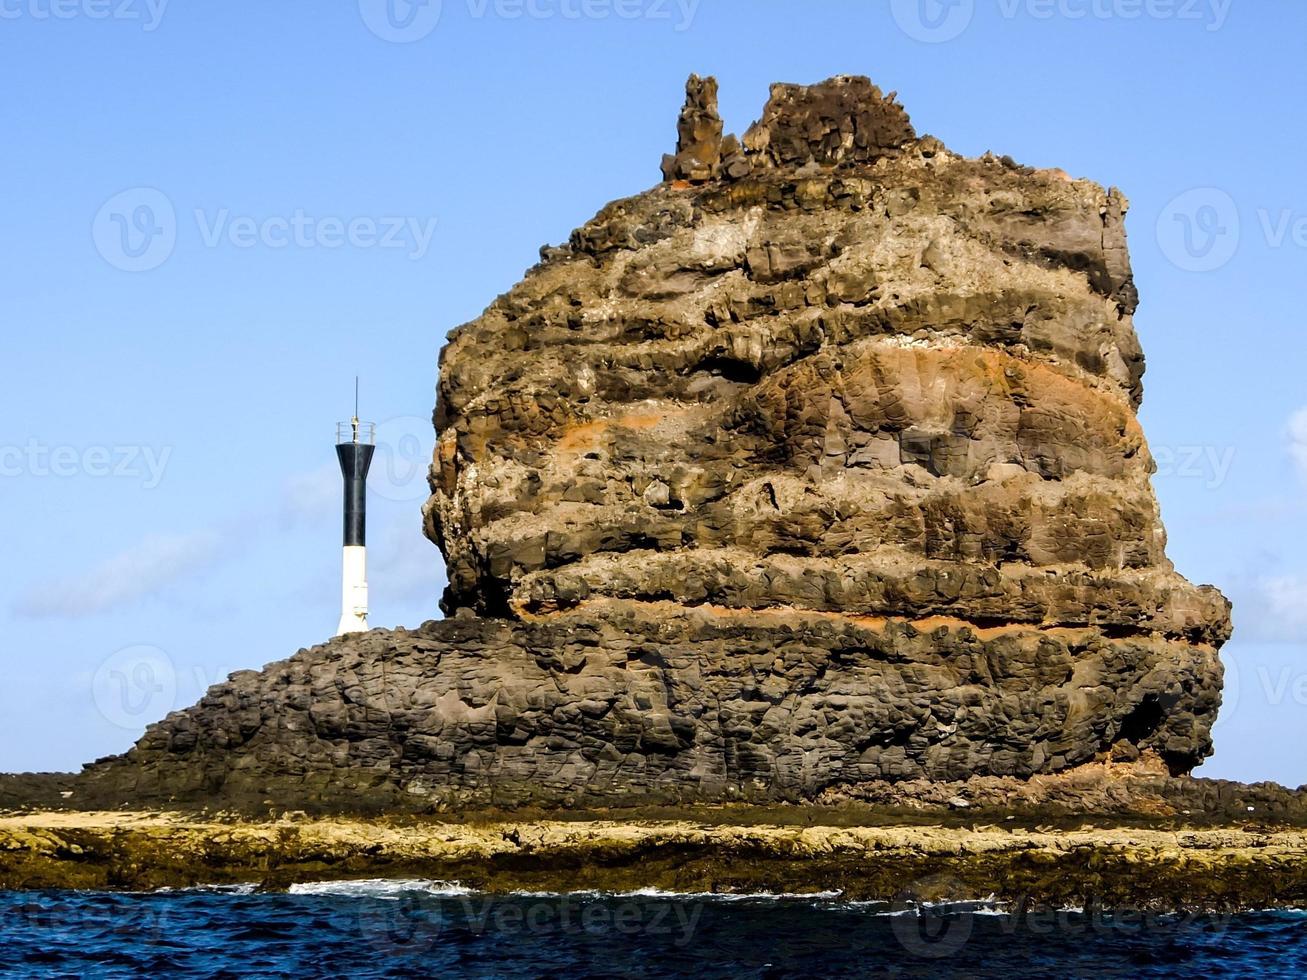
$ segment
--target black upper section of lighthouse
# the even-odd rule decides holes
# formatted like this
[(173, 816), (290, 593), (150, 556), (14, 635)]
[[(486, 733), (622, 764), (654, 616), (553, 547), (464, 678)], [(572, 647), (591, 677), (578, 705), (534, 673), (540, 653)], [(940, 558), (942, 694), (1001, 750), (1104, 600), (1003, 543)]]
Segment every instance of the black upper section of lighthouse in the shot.
[(366, 542), (366, 479), (375, 449), (374, 445), (354, 441), (338, 444), (336, 448), (344, 480), (344, 546), (364, 546)]

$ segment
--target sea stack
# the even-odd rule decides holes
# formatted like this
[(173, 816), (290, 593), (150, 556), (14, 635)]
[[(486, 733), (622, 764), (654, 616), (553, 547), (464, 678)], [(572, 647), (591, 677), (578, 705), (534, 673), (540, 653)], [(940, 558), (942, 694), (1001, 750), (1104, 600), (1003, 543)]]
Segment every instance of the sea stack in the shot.
[(271, 801), (286, 806), (404, 807), (809, 799), (856, 784), (1065, 773), (1090, 763), (1141, 759), (1184, 775), (1208, 756), (1223, 683), (1218, 651), (1230, 634), (1230, 605), (1216, 589), (1188, 584), (1167, 560), (1148, 447), (1137, 417), (1145, 364), (1132, 320), (1137, 305), (1121, 191), (992, 155), (969, 160), (916, 133), (903, 107), (864, 77), (839, 77), (813, 86), (775, 85), (760, 120), (741, 138), (722, 134), (714, 80), (693, 78), (661, 185), (603, 208), (474, 321), (455, 330), (441, 357), (433, 469), (424, 527), (447, 561), (446, 620), (411, 630), (350, 635), (214, 687), (198, 705), (151, 728), (132, 752), (92, 768), (90, 785), (143, 798)]

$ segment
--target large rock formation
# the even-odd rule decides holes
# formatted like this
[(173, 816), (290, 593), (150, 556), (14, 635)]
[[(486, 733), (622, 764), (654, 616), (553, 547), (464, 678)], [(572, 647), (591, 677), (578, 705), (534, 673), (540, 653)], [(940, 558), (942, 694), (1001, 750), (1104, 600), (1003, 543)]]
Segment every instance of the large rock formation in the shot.
[(447, 622), (339, 640), (215, 688), (198, 707), (154, 726), (132, 753), (92, 771), (99, 786), (150, 794), (463, 801), (803, 798), (844, 782), (1052, 773), (1099, 758), (1153, 751), (1179, 774), (1205, 758), (1220, 697), (1219, 647), (1229, 635), (1229, 605), (1214, 589), (1188, 585), (1166, 560), (1148, 448), (1136, 417), (1144, 362), (1131, 320), (1136, 306), (1119, 191), (997, 158), (966, 159), (915, 133), (903, 109), (864, 78), (840, 78), (812, 87), (777, 85), (760, 121), (741, 140), (723, 135), (714, 81), (692, 78), (662, 186), (606, 207), (475, 321), (456, 330), (441, 358), (436, 451), (425, 527), (448, 561)]

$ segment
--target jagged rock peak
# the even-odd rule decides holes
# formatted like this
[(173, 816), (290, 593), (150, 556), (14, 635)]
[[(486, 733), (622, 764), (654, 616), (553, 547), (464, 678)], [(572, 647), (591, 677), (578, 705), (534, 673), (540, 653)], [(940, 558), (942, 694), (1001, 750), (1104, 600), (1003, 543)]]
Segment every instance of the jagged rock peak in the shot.
[(716, 78), (691, 75), (686, 85), (687, 99), (679, 117), (677, 153), (663, 157), (664, 179), (702, 183), (718, 179), (737, 180), (764, 169), (868, 165), (885, 156), (894, 155), (917, 137), (906, 112), (895, 100), (895, 92), (886, 96), (865, 76), (837, 76), (812, 86), (775, 83), (761, 119), (748, 130), (742, 143), (735, 135), (723, 136), (723, 124), (718, 111), (718, 84)]

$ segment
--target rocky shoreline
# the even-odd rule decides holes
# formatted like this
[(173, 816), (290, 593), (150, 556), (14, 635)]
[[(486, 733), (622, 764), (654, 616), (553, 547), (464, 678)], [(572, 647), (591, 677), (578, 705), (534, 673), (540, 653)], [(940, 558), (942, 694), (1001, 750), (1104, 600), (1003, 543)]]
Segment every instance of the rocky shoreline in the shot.
[(282, 890), (301, 882), (384, 878), (452, 881), (488, 893), (598, 891), (616, 893), (653, 888), (676, 893), (838, 893), (849, 900), (894, 902), (990, 899), (1024, 907), (1087, 907), (1231, 912), (1248, 909), (1303, 906), (1307, 901), (1307, 830), (1296, 828), (1165, 829), (1109, 826), (1063, 831), (987, 823), (860, 825), (870, 812), (813, 810), (771, 814), (783, 822), (743, 822), (768, 815), (726, 810), (685, 815), (696, 819), (498, 820), (491, 823), (288, 818), (261, 822), (161, 813), (39, 813), (0, 817), (0, 889), (142, 890), (253, 883), (266, 890)]
[(0, 868), (0, 889), (142, 890), (245, 884), (276, 891), (304, 882), (383, 878), (450, 881), (488, 893), (597, 891), (619, 893), (651, 888), (680, 893), (838, 893), (851, 901), (993, 900), (1014, 906), (1119, 908), (1224, 912), (1307, 906), (1307, 793), (1270, 785), (1169, 777), (1159, 760), (1148, 757), (1128, 764), (1106, 761), (1060, 775), (1022, 780), (980, 777), (953, 783), (871, 783), (843, 786), (803, 804), (660, 806), (596, 809), (489, 808), (388, 815), (267, 810), (261, 813), (191, 809), (75, 809), (78, 776), (0, 776)]
[(1144, 369), (1121, 191), (989, 154), (971, 160), (914, 131), (904, 109), (865, 78), (841, 76), (813, 86), (776, 85), (758, 123), (741, 139), (723, 134), (715, 81), (692, 77), (662, 185), (607, 206), (450, 339), (442, 354), (425, 530), (449, 568), (442, 622), (346, 635), (213, 686), (197, 704), (154, 723), (132, 749), (72, 775), (0, 776), (0, 888), (148, 889), (250, 883), (270, 891), (309, 881), (389, 877), (454, 881), (482, 890), (834, 893), (859, 901), (994, 899), (1011, 904), (1223, 910), (1307, 905), (1307, 791), (1191, 778), (1212, 751), (1231, 605), (1215, 588), (1188, 583), (1172, 566), (1151, 477), (1156, 468), (1138, 418)]

